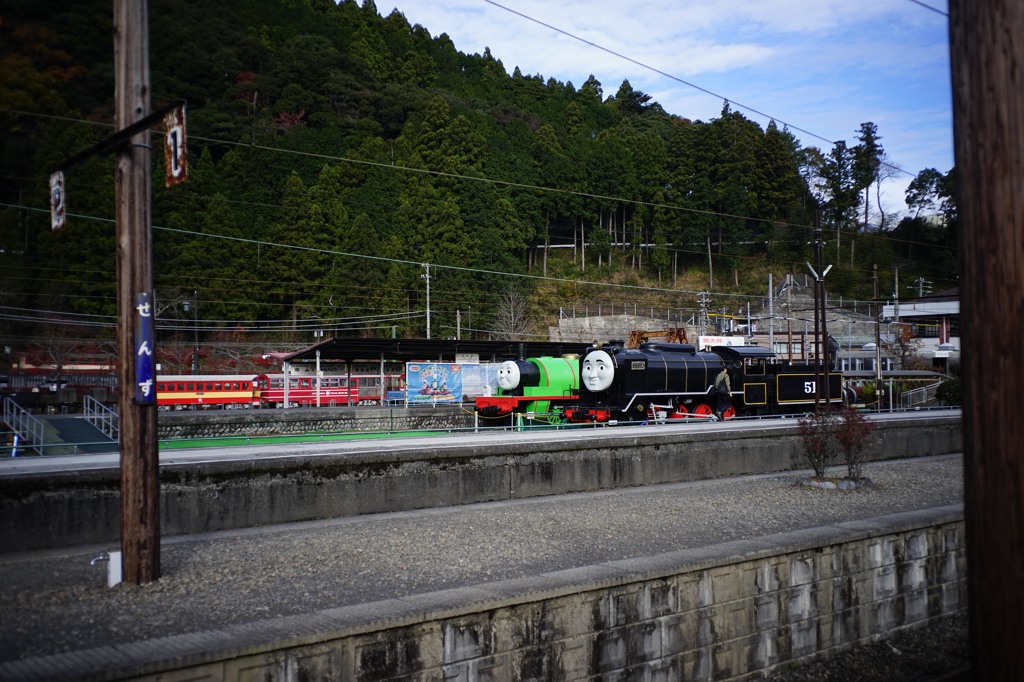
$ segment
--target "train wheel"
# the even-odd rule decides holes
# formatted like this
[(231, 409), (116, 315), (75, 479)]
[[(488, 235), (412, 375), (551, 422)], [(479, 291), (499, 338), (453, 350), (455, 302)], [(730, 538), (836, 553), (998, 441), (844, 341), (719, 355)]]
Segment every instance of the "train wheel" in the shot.
[(728, 420), (736, 418), (737, 414), (733, 406), (730, 405), (723, 413), (723, 420)]
[(714, 410), (707, 404), (702, 403), (697, 405), (694, 409), (694, 414), (699, 417), (708, 418), (712, 417), (714, 414)]
[(689, 415), (689, 410), (684, 406), (680, 404), (675, 410), (669, 417), (671, 419), (686, 419)]

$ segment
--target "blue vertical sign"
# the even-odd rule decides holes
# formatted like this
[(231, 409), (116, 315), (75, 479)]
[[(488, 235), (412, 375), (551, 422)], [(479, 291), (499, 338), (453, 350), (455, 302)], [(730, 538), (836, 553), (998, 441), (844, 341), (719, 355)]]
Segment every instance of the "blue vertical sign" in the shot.
[(133, 338), (135, 370), (135, 403), (142, 405), (153, 405), (156, 398), (154, 367), (154, 334), (153, 311), (148, 292), (135, 295), (135, 312), (133, 329), (134, 333)]

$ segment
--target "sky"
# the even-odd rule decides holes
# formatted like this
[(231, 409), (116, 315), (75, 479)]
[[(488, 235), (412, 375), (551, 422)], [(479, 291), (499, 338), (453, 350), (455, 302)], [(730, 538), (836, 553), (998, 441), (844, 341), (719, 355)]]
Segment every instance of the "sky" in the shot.
[(481, 55), (487, 47), (510, 73), (518, 66), (523, 75), (539, 75), (579, 87), (592, 73), (602, 85), (605, 98), (615, 94), (624, 79), (657, 102), (669, 113), (704, 122), (719, 117), (724, 101), (764, 128), (771, 119), (790, 128), (803, 145), (829, 151), (837, 139), (854, 146), (861, 123), (874, 121), (889, 160), (904, 170), (882, 186), (886, 212), (905, 211), (904, 189), (917, 173), (930, 166), (943, 174), (953, 167), (952, 106), (946, 0), (375, 0), (378, 11), (386, 17), (395, 8), (413, 25), (422, 25), (435, 37), (446, 33), (460, 52)]

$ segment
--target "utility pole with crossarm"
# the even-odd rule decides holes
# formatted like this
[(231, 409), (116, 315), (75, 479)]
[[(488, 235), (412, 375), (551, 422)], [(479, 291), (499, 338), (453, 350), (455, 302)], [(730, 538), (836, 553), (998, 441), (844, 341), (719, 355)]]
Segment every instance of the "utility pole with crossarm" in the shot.
[[(155, 385), (146, 390), (145, 382), (155, 380), (152, 371), (153, 346), (145, 346), (147, 312), (150, 338), (152, 333), (152, 263), (150, 137), (148, 129), (134, 134), (118, 153), (115, 173), (117, 230), (116, 241), (120, 399), (121, 537), (123, 579), (138, 584), (152, 582), (160, 577), (159, 487)], [(115, 0), (114, 15), (115, 47), (115, 104), (117, 129), (125, 129), (150, 115), (148, 20), (147, 0)]]

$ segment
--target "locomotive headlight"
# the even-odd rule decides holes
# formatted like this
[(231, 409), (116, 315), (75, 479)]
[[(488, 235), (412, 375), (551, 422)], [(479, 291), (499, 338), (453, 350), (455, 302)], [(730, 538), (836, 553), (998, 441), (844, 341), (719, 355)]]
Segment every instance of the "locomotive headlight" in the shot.
[(512, 361), (505, 361), (499, 365), (497, 373), (497, 382), (500, 388), (504, 390), (509, 391), (516, 389), (519, 385), (521, 380), (521, 375), (520, 370), (516, 362)]
[(612, 385), (614, 377), (614, 365), (611, 357), (606, 351), (596, 350), (589, 353), (584, 359), (581, 369), (580, 378), (585, 387), (592, 392), (597, 392), (606, 390)]

